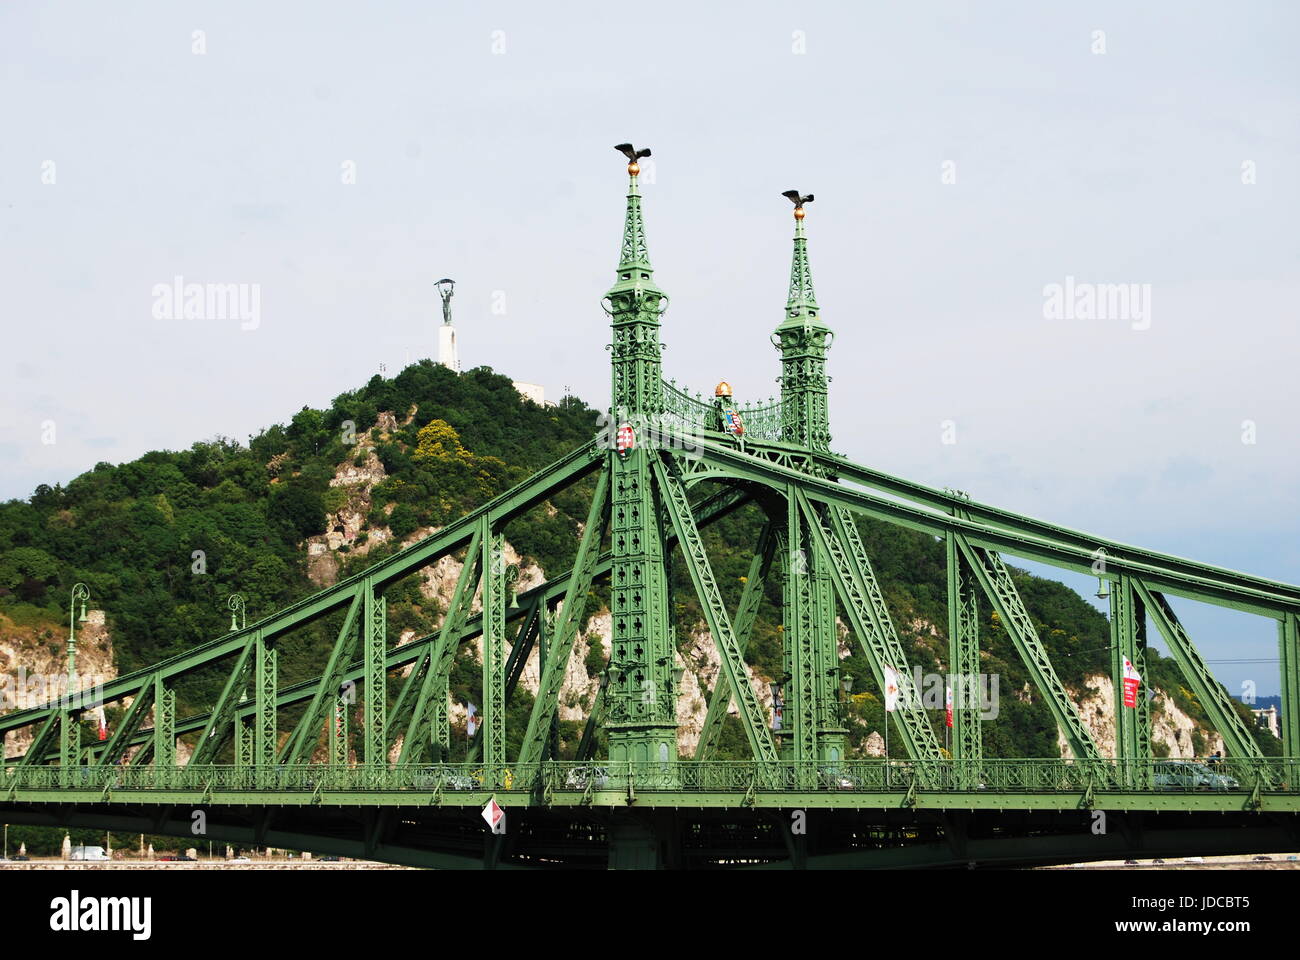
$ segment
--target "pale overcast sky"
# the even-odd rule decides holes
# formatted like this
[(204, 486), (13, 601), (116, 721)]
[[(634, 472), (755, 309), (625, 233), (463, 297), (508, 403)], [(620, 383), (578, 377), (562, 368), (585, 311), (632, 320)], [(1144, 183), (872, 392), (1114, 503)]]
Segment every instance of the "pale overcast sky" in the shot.
[[(644, 186), (650, 253), (672, 303), (663, 328), (668, 372), (702, 390), (727, 377), (742, 400), (775, 391), (776, 358), (767, 336), (780, 320), (789, 273), (790, 187), (817, 194), (807, 220), (818, 299), (838, 337), (831, 355), (834, 449), (888, 471), (1110, 537), (1298, 583), (1300, 576), (1295, 356), (1300, 142), (1300, 13), (1293, 3), (863, 3), (631, 4), (240, 2), (5, 2), (0, 5), (0, 264), (5, 340), (0, 391), (0, 497), (26, 497), (37, 483), (65, 482), (91, 466), (222, 434), (240, 438), (436, 350), (437, 278), (454, 277), (462, 359), (604, 405), (608, 394), (607, 321), (598, 306), (617, 259), (625, 177), (614, 142), (652, 146), (655, 181)], [(155, 319), (153, 289), (179, 275), (187, 282), (258, 284), (260, 321)], [(1044, 287), (1074, 282), (1150, 284), (1150, 320), (1044, 317)], [(1272, 623), (1178, 605), (1210, 659), (1277, 658)], [(1276, 692), (1276, 663), (1215, 666), (1234, 693), (1244, 678)], [(42, 444), (43, 422), (54, 421), (57, 443)], [(943, 421), (955, 423), (956, 444), (942, 444)]]

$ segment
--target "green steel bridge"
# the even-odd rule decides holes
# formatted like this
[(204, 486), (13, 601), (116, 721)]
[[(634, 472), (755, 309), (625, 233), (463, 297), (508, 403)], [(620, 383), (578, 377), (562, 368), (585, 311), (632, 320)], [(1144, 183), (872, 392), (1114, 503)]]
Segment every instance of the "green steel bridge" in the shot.
[[(830, 452), (827, 362), (832, 336), (814, 296), (804, 224), (806, 198), (794, 192), (795, 234), (788, 303), (772, 338), (781, 361), (781, 397), (774, 402), (735, 406), (725, 383), (711, 404), (662, 377), (660, 330), (668, 299), (653, 279), (638, 187), (638, 153), (625, 144), (631, 164), (617, 280), (602, 301), (611, 321), (612, 396), (605, 430), (525, 482), (422, 541), (257, 622), (103, 686), (103, 700), (125, 711), (108, 740), (82, 738), (83, 703), (55, 701), (0, 717), (0, 735), (25, 730), (26, 750), (2, 760), (0, 815), (6, 822), (191, 835), (196, 811), (204, 811), (207, 838), (439, 867), (821, 867), (1000, 864), (1288, 849), (1300, 843), (1300, 587), (1110, 541), (881, 473)], [(836, 626), (839, 615), (870, 664), (876, 689), (910, 675), (909, 662), (854, 519), (862, 515), (935, 536), (947, 546), (948, 670), (958, 678), (980, 675), (980, 606), (995, 611), (1070, 749), (1068, 758), (1004, 759), (984, 756), (978, 698), (957, 696), (951, 749), (942, 747), (925, 710), (903, 705), (886, 716), (905, 759), (850, 759)], [(1102, 578), (1109, 596), (1116, 731), (1115, 756), (1104, 756), (1055, 670), (1003, 558), (1006, 554)], [(1283, 757), (1265, 757), (1173, 611), (1169, 596), (1245, 611), (1277, 622), (1282, 678)], [(1144, 676), (1148, 620), (1154, 624), (1225, 745), (1226, 758), (1203, 776), (1182, 774), (1152, 755), (1149, 699), (1118, 707), (1129, 668)], [(572, 569), (514, 597), (503, 549), (505, 524), (588, 477), (594, 491)], [(669, 561), (684, 563), (721, 662), (695, 755), (680, 756)], [(610, 586), (613, 647), (575, 759), (560, 760), (554, 731), (561, 689), (589, 592), (599, 582)], [(395, 646), (386, 627), (385, 589), (448, 556), (461, 561), (447, 611), (437, 632)], [(774, 733), (745, 663), (746, 644), (769, 578), (780, 578), (784, 667), (782, 724)], [(738, 603), (726, 606), (699, 531), (717, 519), (750, 504), (766, 517)], [(449, 673), (458, 649), (482, 642), (481, 725), (464, 762), (450, 763)], [(316, 678), (279, 684), (276, 649), (294, 632), (325, 617), (338, 633)], [(227, 678), (211, 712), (178, 718), (175, 684), (194, 671), (217, 669)], [(541, 679), (518, 752), (507, 755), (506, 709), (535, 650)], [(734, 701), (750, 751), (744, 762), (714, 759), (723, 719)], [(504, 811), (504, 826), (489, 829), (481, 812), (493, 801)], [(594, 757), (597, 729), (608, 739), (607, 756)]]

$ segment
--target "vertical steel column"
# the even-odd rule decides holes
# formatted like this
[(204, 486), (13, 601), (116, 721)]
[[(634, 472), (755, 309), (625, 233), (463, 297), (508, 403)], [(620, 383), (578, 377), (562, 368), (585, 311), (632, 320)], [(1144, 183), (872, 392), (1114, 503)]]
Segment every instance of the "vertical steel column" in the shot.
[(668, 614), (664, 519), (651, 482), (648, 457), (659, 455), (652, 448), (663, 401), (659, 330), (668, 299), (655, 282), (647, 246), (638, 185), (639, 166), (635, 160), (628, 165), (629, 180), (623, 236), (616, 282), (607, 292), (603, 305), (611, 318), (611, 428), (632, 427), (634, 447), (611, 458), (612, 644), (607, 697), (611, 762), (677, 761), (675, 700), (672, 695), (672, 658), (676, 652)]
[[(1145, 661), (1146, 639), (1146, 615), (1145, 606), (1135, 590), (1131, 575), (1122, 572), (1117, 580), (1110, 583), (1110, 617), (1111, 661), (1116, 720), (1116, 755), (1129, 775), (1130, 787), (1141, 789), (1148, 780), (1144, 764), (1139, 762), (1151, 760), (1150, 725), (1150, 701), (1146, 691), (1150, 680), (1147, 674)], [(1136, 705), (1132, 708), (1124, 707), (1124, 661), (1130, 661), (1141, 679)]]
[(961, 785), (968, 788), (978, 781), (979, 768), (982, 758), (981, 697), (982, 691), (979, 637), (978, 586), (957, 546), (954, 535), (950, 530), (945, 539), (947, 570), (947, 601), (949, 644), (949, 660), (953, 701), (952, 754), (955, 759)]
[(331, 720), (330, 751), (330, 762), (339, 769), (346, 767), (348, 760), (348, 719), (347, 702), (344, 697), (336, 697)]
[(677, 760), (675, 703), (672, 694), (672, 660), (675, 650), (669, 624), (661, 510), (654, 493), (648, 462), (657, 452), (636, 447), (624, 457), (614, 456), (612, 466), (612, 510), (611, 521), (613, 562), (611, 572), (613, 615), (610, 683), (606, 692), (609, 708), (610, 760), (644, 762), (655, 760), (669, 762)]
[(504, 545), (502, 534), (492, 532), (487, 514), (481, 519), (482, 568), (484, 572), (482, 596), (482, 641), (483, 757), (488, 778), (495, 782), (505, 761), (505, 619), (506, 591)]
[(846, 719), (841, 703), (839, 645), (834, 588), (830, 571), (831, 559), (818, 551), (810, 556), (811, 592), (814, 614), (814, 654), (817, 689), (818, 716), (817, 749), (819, 759), (834, 763), (844, 760), (846, 754), (847, 734)]
[(809, 544), (794, 487), (787, 487), (786, 549), (783, 584), (783, 659), (785, 671), (784, 698), (785, 703), (784, 720), (789, 728), (787, 759), (798, 762), (803, 781), (807, 779), (808, 765), (817, 759), (818, 687), (815, 626), (816, 608), (809, 566)]
[(365, 691), (364, 717), (365, 735), (365, 749), (364, 760), (373, 775), (377, 775), (387, 766), (387, 753), (385, 739), (387, 705), (386, 666), (386, 604), (382, 595), (377, 592), (375, 583), (368, 577), (363, 584), (363, 617), (362, 621)]
[(59, 745), (60, 767), (59, 775), (60, 785), (66, 787), (71, 785), (70, 769), (71, 763), (70, 729), (72, 722), (72, 712), (65, 706), (57, 713), (59, 729)]
[(160, 672), (155, 677), (154, 706), (154, 738), (153, 760), (155, 771), (155, 785), (160, 788), (167, 788), (170, 784), (176, 761), (176, 749), (174, 728), (175, 708), (175, 691), (166, 689)]
[(235, 763), (237, 767), (246, 768), (252, 767), (254, 763), (254, 749), (253, 732), (242, 715), (236, 714), (234, 724)]
[(269, 783), (277, 765), (278, 741), (277, 688), (278, 652), (268, 644), (259, 630), (254, 639), (255, 663), (255, 762), (259, 775), (259, 784)]
[(1283, 755), (1287, 757), (1300, 757), (1300, 616), (1294, 611), (1287, 611), (1279, 624), (1279, 638), (1281, 681), (1281, 726)]

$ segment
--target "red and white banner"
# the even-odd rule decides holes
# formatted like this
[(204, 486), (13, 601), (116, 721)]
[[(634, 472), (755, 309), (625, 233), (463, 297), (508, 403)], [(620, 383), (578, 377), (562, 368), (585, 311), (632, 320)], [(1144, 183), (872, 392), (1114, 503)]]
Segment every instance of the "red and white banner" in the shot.
[(945, 689), (945, 700), (946, 726), (950, 728), (953, 727), (953, 697), (951, 685), (947, 685)]
[(1141, 677), (1129, 659), (1124, 657), (1123, 668), (1123, 703), (1125, 707), (1133, 708), (1137, 706), (1138, 693), (1141, 681)]
[(95, 713), (98, 723), (98, 741), (104, 741), (108, 739), (108, 731), (104, 707), (101, 705), (96, 707)]

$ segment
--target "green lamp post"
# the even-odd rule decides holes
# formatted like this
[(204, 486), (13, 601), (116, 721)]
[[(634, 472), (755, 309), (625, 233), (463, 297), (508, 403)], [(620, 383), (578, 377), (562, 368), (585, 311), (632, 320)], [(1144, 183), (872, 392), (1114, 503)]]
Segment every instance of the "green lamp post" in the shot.
[[(88, 587), (83, 583), (74, 584), (70, 600), (69, 617), (69, 635), (67, 643), (67, 652), (68, 674), (70, 682), (75, 673), (76, 643), (75, 629), (76, 621), (84, 622), (88, 621), (86, 602), (90, 596)], [(80, 616), (76, 617), (76, 605), (80, 600), (81, 608)]]

